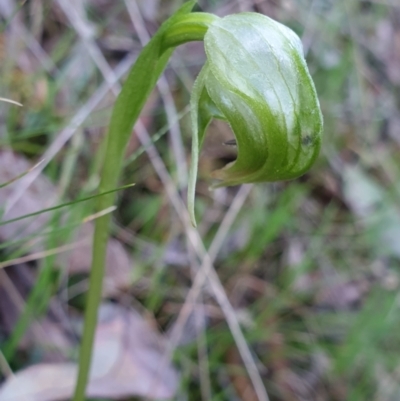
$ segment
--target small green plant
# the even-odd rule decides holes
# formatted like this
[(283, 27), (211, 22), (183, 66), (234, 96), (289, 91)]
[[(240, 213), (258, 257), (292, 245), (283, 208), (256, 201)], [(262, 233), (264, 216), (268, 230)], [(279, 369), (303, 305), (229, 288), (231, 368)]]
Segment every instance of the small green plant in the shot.
[[(167, 63), (175, 47), (190, 41), (204, 41), (207, 60), (194, 85), (191, 101), (193, 134), (192, 151), (192, 162), (188, 186), (188, 206), (192, 222), (195, 226), (194, 205), (198, 158), (208, 124), (214, 118), (225, 120), (230, 124), (235, 135), (238, 154), (236, 161), (213, 174), (218, 181), (215, 186), (237, 185), (242, 183), (285, 180), (298, 177), (308, 170), (319, 153), (322, 130), (322, 117), (315, 89), (304, 59), (300, 40), (292, 30), (269, 18), (255, 13), (242, 13), (221, 18), (207, 13), (190, 13), (196, 1), (189, 1), (164, 23), (141, 53), (131, 71), (115, 104), (107, 137), (106, 153), (99, 191), (104, 194), (117, 186), (125, 149), (133, 127), (145, 103)], [(91, 273), (80, 358), (79, 372), (74, 401), (83, 401), (88, 377), (99, 302), (100, 302), (110, 218), (107, 214), (96, 220)], [(109, 208), (114, 203), (115, 195), (111, 193), (98, 198), (97, 207), (99, 211)]]

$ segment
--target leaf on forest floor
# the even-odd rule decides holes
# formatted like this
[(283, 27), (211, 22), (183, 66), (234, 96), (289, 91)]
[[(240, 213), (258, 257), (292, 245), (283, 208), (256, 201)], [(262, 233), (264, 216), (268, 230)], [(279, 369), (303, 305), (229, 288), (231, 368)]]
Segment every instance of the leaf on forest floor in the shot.
[[(87, 390), (87, 397), (103, 397), (115, 399), (134, 396), (142, 396), (151, 399), (168, 399), (174, 397), (179, 383), (177, 372), (168, 362), (164, 361), (164, 353), (165, 349), (164, 340), (137, 312), (112, 304), (105, 304), (101, 307), (99, 325), (97, 329), (90, 378)], [(77, 365), (73, 363), (62, 363), (58, 364), (38, 364), (20, 371), (6, 381), (0, 389), (0, 401), (53, 401), (69, 399), (73, 393), (77, 372)]]
[[(7, 213), (2, 220), (7, 220), (28, 214), (36, 212), (59, 203), (57, 193), (57, 189), (44, 175), (40, 175), (28, 188), (24, 194)], [(107, 248), (106, 276), (104, 290), (104, 294), (110, 296), (115, 294), (121, 289), (125, 288), (130, 285), (133, 262), (121, 243), (114, 239), (110, 239)], [(52, 215), (50, 212), (21, 220), (13, 223), (0, 226), (0, 241), (15, 241), (41, 232), (48, 224)], [(58, 261), (62, 266), (66, 266), (69, 274), (87, 273), (91, 265), (92, 250), (91, 241), (88, 241), (87, 245), (80, 246), (68, 252), (62, 253), (58, 256)], [(32, 165), (27, 159), (10, 151), (0, 150), (0, 182), (7, 182), (12, 178), (30, 169)], [(84, 223), (76, 230), (69, 242), (80, 242), (84, 239), (91, 239), (93, 232), (93, 223)], [(20, 184), (18, 180), (0, 189), (0, 205), (5, 205), (10, 196)], [(43, 243), (46, 237), (37, 236), (29, 241), (29, 252), (39, 252), (43, 250)]]

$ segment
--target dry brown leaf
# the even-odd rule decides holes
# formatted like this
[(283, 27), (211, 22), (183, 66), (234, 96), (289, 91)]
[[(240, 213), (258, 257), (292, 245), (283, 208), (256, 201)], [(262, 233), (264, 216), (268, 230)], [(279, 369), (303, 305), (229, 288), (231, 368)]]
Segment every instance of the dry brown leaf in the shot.
[[(27, 190), (26, 192), (7, 213), (5, 217), (7, 220), (35, 212), (54, 205), (58, 202), (57, 189), (44, 175), (40, 175)], [(131, 281), (131, 271), (133, 263), (127, 252), (119, 241), (112, 239), (108, 242), (107, 252), (106, 276), (104, 294), (110, 296), (127, 287)], [(58, 262), (63, 266), (67, 266), (67, 271), (71, 274), (88, 272), (90, 268), (92, 251), (91, 240), (94, 226), (90, 223), (84, 223), (76, 230), (75, 237), (71, 242), (81, 241), (88, 238), (87, 245), (77, 247), (73, 250), (59, 255)], [(45, 213), (34, 217), (21, 220), (13, 223), (0, 226), (0, 240), (7, 241), (14, 241), (39, 232), (45, 227), (52, 213)], [(32, 164), (25, 158), (10, 151), (0, 150), (0, 183), (7, 182), (32, 168)], [(20, 183), (17, 179), (15, 182), (0, 189), (0, 205), (5, 205), (7, 200)], [(43, 250), (42, 238), (34, 238), (30, 243), (30, 251), (35, 252)]]
[[(91, 374), (87, 390), (87, 397), (104, 397), (116, 399), (133, 396), (142, 396), (151, 399), (168, 399), (174, 397), (178, 387), (179, 379), (176, 370), (168, 363), (164, 362), (164, 339), (150, 327), (148, 323), (136, 312), (113, 304), (107, 304), (102, 306), (100, 314), (100, 321), (96, 334)], [(77, 366), (73, 363), (61, 363), (59, 364), (39, 364), (17, 372), (15, 376), (8, 379), (0, 389), (0, 401), (53, 401), (69, 399), (73, 393), (77, 371)]]

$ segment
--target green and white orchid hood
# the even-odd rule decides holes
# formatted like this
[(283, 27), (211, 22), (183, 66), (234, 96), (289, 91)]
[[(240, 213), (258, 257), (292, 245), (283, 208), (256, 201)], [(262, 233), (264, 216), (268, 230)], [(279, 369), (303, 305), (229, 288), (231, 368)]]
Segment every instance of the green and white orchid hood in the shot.
[(255, 13), (240, 13), (221, 18), (217, 18), (209, 25), (204, 37), (204, 42), (207, 60), (195, 83), (191, 99), (191, 114), (193, 131), (192, 162), (189, 184), (188, 202), (193, 223), (194, 219), (193, 206), (199, 154), (207, 127), (213, 118), (221, 119), (227, 121), (231, 127), (236, 139), (238, 155), (236, 160), (212, 174), (218, 181), (215, 187), (257, 182), (287, 180), (301, 176), (311, 167), (320, 150), (323, 121), (315, 88), (306, 64), (300, 39), (291, 29), (265, 16)]

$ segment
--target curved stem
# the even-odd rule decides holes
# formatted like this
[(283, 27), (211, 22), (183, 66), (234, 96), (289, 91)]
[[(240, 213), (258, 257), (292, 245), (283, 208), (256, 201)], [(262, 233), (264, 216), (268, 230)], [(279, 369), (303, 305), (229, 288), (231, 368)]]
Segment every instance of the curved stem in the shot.
[(163, 48), (168, 49), (166, 48), (176, 47), (184, 43), (191, 41), (203, 41), (205, 33), (210, 25), (220, 17), (209, 13), (197, 12), (185, 15), (181, 18), (175, 24), (171, 25), (167, 32), (165, 34), (163, 40)]
[[(215, 20), (215, 17), (201, 13), (195, 13), (193, 17), (189, 14), (196, 1), (189, 1), (182, 6), (172, 17), (163, 24), (147, 45), (143, 49), (131, 71), (115, 103), (106, 140), (106, 151), (99, 189), (99, 193), (106, 192), (116, 187), (119, 179), (124, 153), (133, 127), (145, 103), (167, 63), (176, 45), (195, 40), (202, 40), (206, 31), (205, 26)], [(111, 215), (107, 214), (96, 220), (93, 242), (92, 261), (81, 348), (79, 358), (79, 373), (73, 401), (84, 401), (86, 386), (88, 381), (97, 319), (97, 312), (101, 299), (110, 221)], [(103, 210), (113, 205), (116, 194), (112, 193), (98, 198), (97, 211)]]
[[(99, 192), (105, 192), (117, 186), (126, 145), (131, 133), (132, 128), (137, 119), (142, 108), (156, 82), (166, 65), (172, 51), (165, 52), (162, 57), (158, 59), (160, 41), (154, 41), (145, 47), (133, 68), (115, 104), (107, 138), (106, 154), (99, 188)], [(86, 385), (88, 380), (92, 353), (92, 348), (97, 320), (97, 311), (101, 298), (103, 277), (104, 275), (109, 226), (111, 215), (107, 214), (96, 220), (93, 242), (92, 264), (90, 276), (88, 296), (86, 305), (84, 327), (79, 362), (79, 372), (74, 401), (83, 401)], [(115, 200), (115, 194), (113, 193), (99, 198), (97, 204), (97, 211), (103, 210), (111, 206)], [(133, 88), (137, 89), (136, 96), (132, 96), (134, 92)]]

